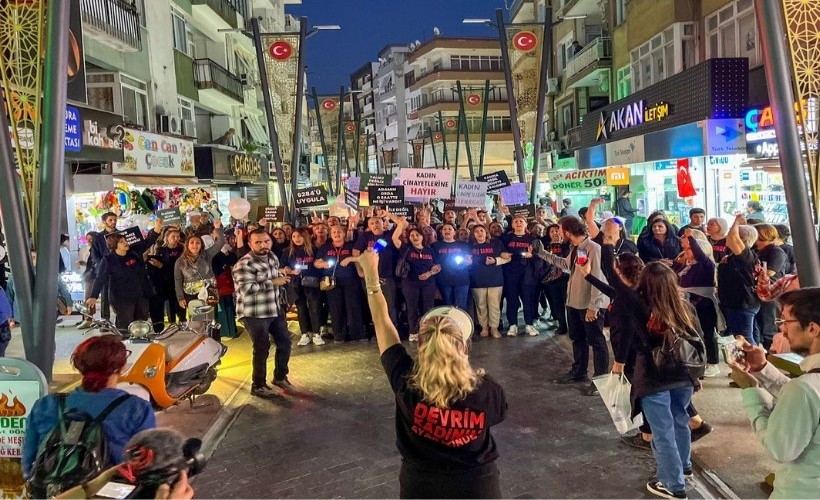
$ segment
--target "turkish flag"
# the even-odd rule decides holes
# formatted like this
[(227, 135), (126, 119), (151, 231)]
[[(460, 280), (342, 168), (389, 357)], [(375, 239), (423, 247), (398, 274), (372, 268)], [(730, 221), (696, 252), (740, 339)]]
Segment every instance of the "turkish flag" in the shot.
[(678, 193), (681, 198), (685, 198), (694, 197), (696, 194), (696, 190), (693, 184), (689, 170), (689, 159), (677, 159), (677, 183)]

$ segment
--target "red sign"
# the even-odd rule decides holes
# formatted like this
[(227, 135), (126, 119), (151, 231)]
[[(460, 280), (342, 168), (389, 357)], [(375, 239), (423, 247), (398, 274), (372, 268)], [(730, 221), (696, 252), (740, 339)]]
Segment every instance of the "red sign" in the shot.
[(456, 127), (456, 121), (453, 119), (448, 119), (445, 123), (445, 125), (446, 127), (451, 129)]
[(293, 55), (293, 48), (288, 42), (282, 41), (277, 41), (270, 45), (269, 49), (269, 53), (272, 58), (279, 60), (285, 60), (289, 58)]
[(481, 96), (477, 94), (470, 94), (467, 98), (466, 100), (469, 105), (476, 106), (480, 104), (481, 102)]
[(327, 111), (332, 111), (336, 109), (337, 105), (337, 101), (333, 99), (326, 99), (322, 101), (321, 105), (322, 109), (326, 110)]
[(416, 144), (415, 146), (415, 150), (417, 151), (421, 151), (423, 146), (423, 144)]
[(344, 128), (346, 133), (347, 132), (350, 133), (354, 132), (356, 128), (354, 124), (352, 123), (347, 123)]
[(437, 140), (441, 140), (442, 138), (442, 134), (440, 133), (435, 133), (434, 135), (434, 139)]
[(533, 50), (537, 47), (538, 43), (538, 38), (533, 32), (529, 31), (522, 31), (513, 36), (512, 42), (515, 48), (520, 51), (524, 52), (528, 52)]
[(678, 193), (681, 198), (687, 198), (696, 196), (696, 190), (693, 185), (689, 169), (689, 159), (677, 159), (677, 185)]

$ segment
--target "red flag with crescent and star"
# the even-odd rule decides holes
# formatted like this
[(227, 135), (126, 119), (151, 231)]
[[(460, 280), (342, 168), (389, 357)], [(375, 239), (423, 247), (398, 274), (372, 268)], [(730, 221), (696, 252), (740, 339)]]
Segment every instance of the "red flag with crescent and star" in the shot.
[(678, 193), (681, 198), (685, 198), (694, 197), (696, 194), (696, 190), (693, 184), (689, 169), (689, 158), (677, 159), (677, 185)]

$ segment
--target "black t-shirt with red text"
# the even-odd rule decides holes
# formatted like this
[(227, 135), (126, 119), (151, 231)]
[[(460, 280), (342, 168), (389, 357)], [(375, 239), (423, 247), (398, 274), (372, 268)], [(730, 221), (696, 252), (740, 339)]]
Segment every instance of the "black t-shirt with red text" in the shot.
[(320, 270), (315, 268), (313, 265), (315, 259), (315, 255), (309, 255), (303, 247), (295, 247), (291, 246), (283, 252), (283, 258), (280, 264), (284, 267), (288, 267), (292, 270), (300, 269), (299, 278), (307, 276), (316, 277), (321, 277)]
[(355, 263), (349, 263), (346, 267), (340, 265), (341, 261), (352, 256), (353, 246), (353, 242), (346, 242), (340, 247), (335, 247), (330, 240), (316, 252), (316, 258), (324, 260), (333, 259), (336, 265), (328, 269), (322, 269), (318, 271), (324, 276), (333, 276), (337, 279), (358, 278)]
[(472, 246), (473, 262), (471, 268), (471, 286), (474, 288), (486, 288), (504, 286), (504, 278), (502, 266), (494, 264), (486, 265), (487, 257), (491, 257), (498, 259), (501, 253), (505, 251), (504, 247), (500, 240), (494, 239), (481, 243), (476, 243)]
[(433, 246), (433, 250), (436, 262), (441, 266), (441, 271), (437, 278), (438, 282), (443, 285), (452, 286), (468, 286), (470, 283), (470, 267), (466, 261), (471, 254), (471, 246), (467, 243), (459, 241), (448, 242), (438, 241)]
[(365, 231), (358, 236), (354, 245), (354, 249), (363, 252), (368, 248), (372, 248), (378, 239), (383, 239), (387, 243), (386, 247), (379, 253), (379, 277), (382, 279), (395, 279), (395, 270), (397, 251), (392, 241), (393, 231), (386, 231), (380, 235), (376, 235), (370, 231)]
[(434, 283), (435, 279), (431, 277), (426, 280), (420, 280), (419, 275), (430, 271), (435, 264), (434, 253), (429, 247), (425, 246), (420, 250), (408, 244), (404, 244), (401, 249), (401, 252), (407, 252), (406, 260), (409, 267), (408, 275), (405, 279), (411, 282), (420, 284), (427, 283)]
[(726, 237), (716, 241), (712, 241), (711, 238), (709, 240), (712, 246), (713, 256), (716, 263), (720, 263), (723, 258), (729, 253), (726, 246)]
[(534, 258), (523, 258), (522, 253), (532, 251), (532, 245), (536, 238), (528, 234), (517, 236), (513, 232), (505, 234), (501, 239), (505, 246), (505, 251), (512, 254), (512, 261), (503, 266), (505, 280), (515, 277), (523, 276), (528, 285), (535, 281), (534, 274)]
[(426, 467), (444, 466), (450, 468), (472, 468), (492, 462), (498, 458), (498, 450), (489, 428), (504, 421), (508, 407), (503, 389), (491, 378), (485, 375), (477, 389), (448, 408), (440, 408), (424, 401), (420, 393), (408, 386), (408, 378), (414, 368), (414, 362), (401, 344), (396, 344), (381, 354), (381, 361), (396, 397), (396, 423), (397, 447), (404, 459), (411, 463)]

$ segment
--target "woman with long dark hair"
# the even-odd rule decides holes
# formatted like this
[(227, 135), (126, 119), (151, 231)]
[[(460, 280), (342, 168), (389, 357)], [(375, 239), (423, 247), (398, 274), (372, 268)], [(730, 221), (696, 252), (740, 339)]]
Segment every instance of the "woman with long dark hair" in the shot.
[(442, 266), (436, 263), (434, 250), (429, 246), (425, 244), (425, 236), (421, 229), (415, 228), (407, 229), (407, 242), (403, 241), (402, 236), (408, 226), (406, 218), (397, 218), (397, 226), (391, 235), (393, 243), (400, 253), (400, 262), (403, 258), (407, 265), (407, 276), (400, 276), (402, 292), (406, 303), (409, 329), (409, 341), (414, 342), (419, 340), (418, 323), (419, 319), (433, 307), (436, 289), (436, 281), (433, 277), (442, 270)]
[[(215, 228), (213, 232), (214, 243), (210, 248), (205, 249), (202, 237), (192, 235), (186, 238), (183, 253), (174, 266), (174, 275), (176, 295), (180, 307), (187, 308), (190, 302), (197, 299), (209, 303), (216, 308), (218, 303), (218, 293), (216, 289), (216, 277), (213, 271), (212, 262), (214, 257), (224, 247), (224, 239), (221, 223), (218, 218), (214, 224)], [(221, 341), (221, 335), (218, 329), (214, 329), (213, 334), (214, 340)]]
[[(415, 362), (401, 344), (397, 330), (391, 320), (379, 281), (378, 265), (379, 255), (368, 249), (358, 259), (364, 274), (368, 300), (372, 312), (381, 361), (395, 394), (397, 447), (403, 458), (399, 479), (401, 498), (501, 498), (499, 474), (496, 464), (498, 450), (489, 428), (505, 420), (507, 404), (503, 389), (482, 370), (472, 367), (468, 354), (473, 325), (468, 314), (455, 308), (446, 307), (432, 310), (420, 321), (418, 354)], [(445, 425), (442, 415), (457, 418)], [(415, 425), (420, 418), (424, 425)]]
[(155, 332), (163, 331), (166, 309), (169, 311), (168, 318), (171, 323), (185, 321), (186, 310), (179, 305), (175, 289), (174, 266), (184, 250), (181, 240), (181, 231), (175, 227), (167, 227), (164, 231), (164, 235), (158, 243), (155, 251), (147, 257), (147, 267), (149, 276), (154, 286), (155, 294), (150, 300), (149, 305), (151, 319)]
[(468, 243), (456, 240), (456, 230), (453, 224), (446, 222), (439, 226), (440, 239), (432, 245), (435, 262), (442, 268), (436, 281), (444, 303), (466, 310), (470, 286), (470, 278), (469, 269), (472, 264), (471, 247)]
[(123, 462), (123, 447), (137, 432), (156, 427), (155, 413), (149, 402), (116, 388), (122, 370), (126, 363), (128, 353), (119, 337), (114, 335), (102, 335), (87, 339), (76, 347), (71, 357), (71, 363), (82, 375), (81, 387), (66, 395), (56, 394), (46, 395), (35, 403), (28, 418), (22, 456), (24, 476), (30, 477), (39, 446), (58, 422), (59, 412), (63, 409), (84, 411), (94, 419), (109, 408), (110, 412), (102, 422), (107, 440), (109, 464), (102, 464), (106, 468)]
[(319, 281), (321, 277), (321, 271), (314, 266), (315, 252), (309, 233), (306, 228), (294, 228), (290, 237), (290, 245), (282, 254), (283, 274), (291, 276), (292, 280), (288, 288), (291, 301), (296, 304), (301, 334), (302, 334), (297, 346), (306, 346), (312, 343), (318, 346), (326, 344), (320, 333), (320, 296)]
[(674, 227), (664, 219), (656, 218), (649, 227), (651, 231), (647, 234), (642, 234), (638, 240), (638, 248), (641, 259), (646, 263), (658, 261), (671, 266), (673, 261), (681, 253), (681, 247)]
[[(553, 319), (558, 323), (558, 328), (554, 334), (558, 335), (564, 335), (568, 333), (566, 311), (567, 289), (569, 275), (556, 266), (551, 266), (542, 284)], [(564, 258), (570, 255), (571, 244), (563, 239), (562, 231), (558, 224), (551, 224), (547, 229), (547, 235), (543, 241), (545, 250), (553, 255)]]
[(500, 256), (505, 249), (500, 240), (490, 238), (486, 228), (482, 225), (475, 225), (472, 230), (473, 247), (472, 245), (473, 263), (471, 269), (471, 287), (477, 311), (478, 322), (481, 326), (480, 337), (486, 337), (501, 338), (502, 336), (499, 330), (501, 302), (503, 295), (504, 275), (501, 266), (510, 262)]

